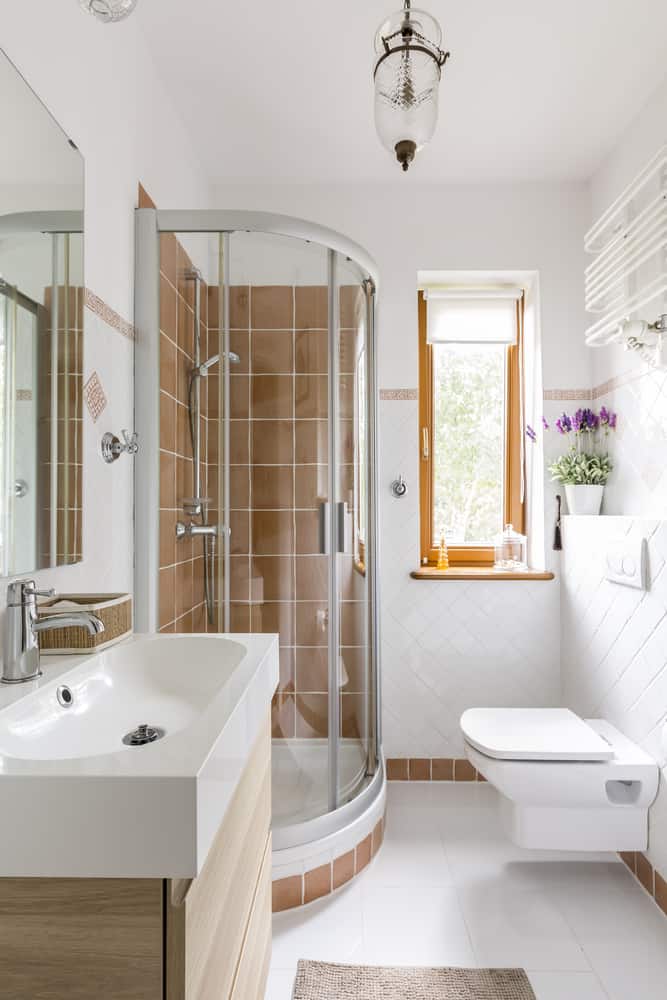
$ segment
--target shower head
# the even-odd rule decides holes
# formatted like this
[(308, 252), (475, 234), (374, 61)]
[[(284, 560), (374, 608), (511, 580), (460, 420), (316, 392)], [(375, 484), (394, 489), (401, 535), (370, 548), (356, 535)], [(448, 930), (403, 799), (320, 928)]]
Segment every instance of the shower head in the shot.
[(213, 356), (201, 364), (197, 368), (193, 370), (193, 376), (204, 377), (208, 375), (209, 369), (219, 362), (221, 357), (226, 358), (233, 364), (240, 364), (240, 358), (238, 354), (230, 351), (225, 353), (213, 355)]

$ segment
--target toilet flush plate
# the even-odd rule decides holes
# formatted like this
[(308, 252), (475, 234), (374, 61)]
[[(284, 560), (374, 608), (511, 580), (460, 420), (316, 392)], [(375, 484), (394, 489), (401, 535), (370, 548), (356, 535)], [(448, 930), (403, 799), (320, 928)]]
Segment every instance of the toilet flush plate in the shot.
[(623, 539), (622, 541), (612, 542), (608, 547), (606, 555), (606, 579), (610, 582), (642, 590), (648, 590), (648, 557), (647, 542), (645, 538), (635, 539), (636, 540)]
[(562, 708), (473, 708), (463, 713), (460, 724), (464, 737), (470, 745), (488, 757), (507, 760), (560, 761), (605, 761), (614, 758), (614, 751), (610, 744), (589, 725), (570, 710)]

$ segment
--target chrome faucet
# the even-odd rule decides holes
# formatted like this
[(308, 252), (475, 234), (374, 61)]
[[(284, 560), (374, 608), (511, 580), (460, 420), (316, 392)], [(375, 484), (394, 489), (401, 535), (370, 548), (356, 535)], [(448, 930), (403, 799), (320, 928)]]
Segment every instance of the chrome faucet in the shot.
[(100, 618), (87, 611), (59, 613), (38, 618), (36, 598), (40, 596), (54, 596), (55, 590), (38, 591), (34, 580), (20, 580), (9, 583), (7, 591), (7, 606), (4, 631), (2, 683), (19, 683), (33, 680), (41, 675), (38, 636), (40, 632), (56, 628), (79, 626), (86, 627), (92, 636), (104, 632), (104, 624)]

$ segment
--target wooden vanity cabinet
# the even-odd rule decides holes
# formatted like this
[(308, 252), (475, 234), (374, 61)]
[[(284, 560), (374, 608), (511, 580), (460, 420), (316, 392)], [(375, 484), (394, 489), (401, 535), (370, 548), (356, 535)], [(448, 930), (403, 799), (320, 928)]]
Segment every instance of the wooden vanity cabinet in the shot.
[(0, 1000), (239, 1000), (263, 1000), (271, 949), (270, 728), (267, 718), (199, 877), (193, 880), (151, 879), (80, 879), (0, 878)]

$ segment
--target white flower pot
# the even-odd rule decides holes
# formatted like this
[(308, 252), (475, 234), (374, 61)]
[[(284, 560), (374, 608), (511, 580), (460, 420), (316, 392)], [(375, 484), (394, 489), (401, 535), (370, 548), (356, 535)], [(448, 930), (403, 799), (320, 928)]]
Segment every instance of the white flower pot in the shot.
[(565, 490), (568, 509), (568, 513), (575, 515), (599, 515), (603, 498), (604, 486), (600, 485), (565, 485)]

